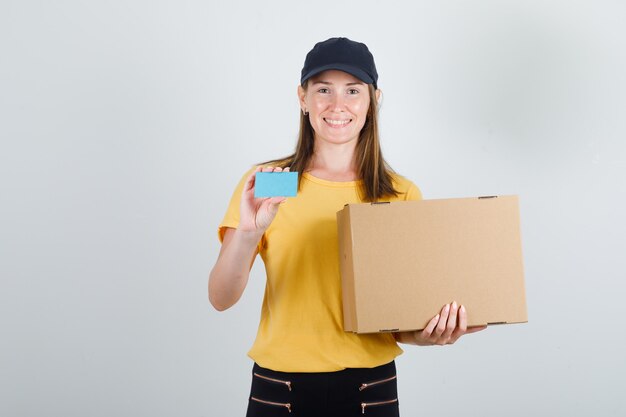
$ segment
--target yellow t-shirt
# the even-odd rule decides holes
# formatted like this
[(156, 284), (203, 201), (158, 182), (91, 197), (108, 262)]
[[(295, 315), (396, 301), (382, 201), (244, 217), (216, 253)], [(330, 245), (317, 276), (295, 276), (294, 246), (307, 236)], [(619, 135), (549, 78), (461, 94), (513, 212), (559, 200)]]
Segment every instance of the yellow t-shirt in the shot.
[[(279, 212), (259, 243), (259, 252), (265, 264), (267, 278), (260, 322), (256, 339), (248, 355), (262, 367), (285, 372), (324, 372), (356, 367), (370, 368), (388, 363), (402, 352), (391, 333), (360, 335), (344, 332), (336, 218), (336, 214), (345, 204), (361, 202), (358, 193), (359, 181), (336, 182), (320, 179), (304, 172), (298, 196), (290, 198), (280, 206)], [(218, 233), (221, 241), (226, 227), (237, 228), (239, 221), (240, 199), (243, 186), (251, 170), (240, 181), (234, 192)], [(421, 200), (420, 190), (411, 181), (396, 175), (393, 186), (401, 193), (396, 197), (384, 201)]]

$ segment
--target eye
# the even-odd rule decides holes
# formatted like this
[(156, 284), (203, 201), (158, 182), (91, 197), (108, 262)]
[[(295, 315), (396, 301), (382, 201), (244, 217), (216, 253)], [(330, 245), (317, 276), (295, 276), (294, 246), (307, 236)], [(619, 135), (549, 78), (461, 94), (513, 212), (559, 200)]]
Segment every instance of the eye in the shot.
[(349, 94), (358, 94), (359, 92), (359, 90), (357, 89), (350, 89), (348, 90)]
[(322, 88), (318, 89), (318, 92), (324, 94), (328, 93), (329, 91), (329, 89), (327, 88)]

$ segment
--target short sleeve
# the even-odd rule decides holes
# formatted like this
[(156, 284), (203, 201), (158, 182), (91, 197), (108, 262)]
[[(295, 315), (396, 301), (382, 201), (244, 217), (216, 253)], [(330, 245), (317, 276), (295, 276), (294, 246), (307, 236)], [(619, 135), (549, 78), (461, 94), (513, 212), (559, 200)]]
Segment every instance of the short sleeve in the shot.
[(408, 201), (418, 200), (422, 200), (422, 194), (420, 190), (414, 183), (410, 182), (410, 184), (405, 196), (405, 200)]
[(420, 190), (413, 182), (406, 178), (395, 173), (393, 177), (394, 181), (394, 186), (398, 192), (398, 196), (397, 199), (403, 201), (413, 201), (422, 199), (422, 194)]
[[(254, 171), (256, 167), (253, 167), (244, 174), (238, 183), (232, 195), (225, 214), (221, 222), (218, 227), (218, 238), (220, 242), (222, 242), (227, 228), (231, 228), (235, 229), (238, 227), (240, 220), (240, 207), (242, 191), (247, 179)], [(259, 243), (259, 249), (260, 251), (264, 239), (263, 237)]]

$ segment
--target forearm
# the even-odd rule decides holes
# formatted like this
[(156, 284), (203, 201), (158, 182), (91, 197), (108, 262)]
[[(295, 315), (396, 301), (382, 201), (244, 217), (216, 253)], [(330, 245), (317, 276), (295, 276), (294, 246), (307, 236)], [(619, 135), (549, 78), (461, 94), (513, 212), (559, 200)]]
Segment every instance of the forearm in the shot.
[(255, 256), (258, 243), (260, 241), (262, 234), (255, 232), (245, 232), (238, 230), (233, 230), (227, 241), (225, 238), (217, 261), (209, 276), (209, 283), (208, 287), (209, 295), (209, 300), (214, 307), (220, 311), (225, 310), (235, 304), (241, 296), (247, 284), (250, 270)]

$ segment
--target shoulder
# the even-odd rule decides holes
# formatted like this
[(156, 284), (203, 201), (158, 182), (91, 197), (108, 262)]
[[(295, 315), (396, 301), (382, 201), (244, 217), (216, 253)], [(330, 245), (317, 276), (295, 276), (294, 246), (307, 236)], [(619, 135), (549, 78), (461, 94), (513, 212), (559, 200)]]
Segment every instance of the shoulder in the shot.
[(422, 195), (421, 191), (417, 185), (407, 178), (403, 176), (396, 173), (391, 174), (394, 187), (398, 192), (398, 200), (422, 200)]

